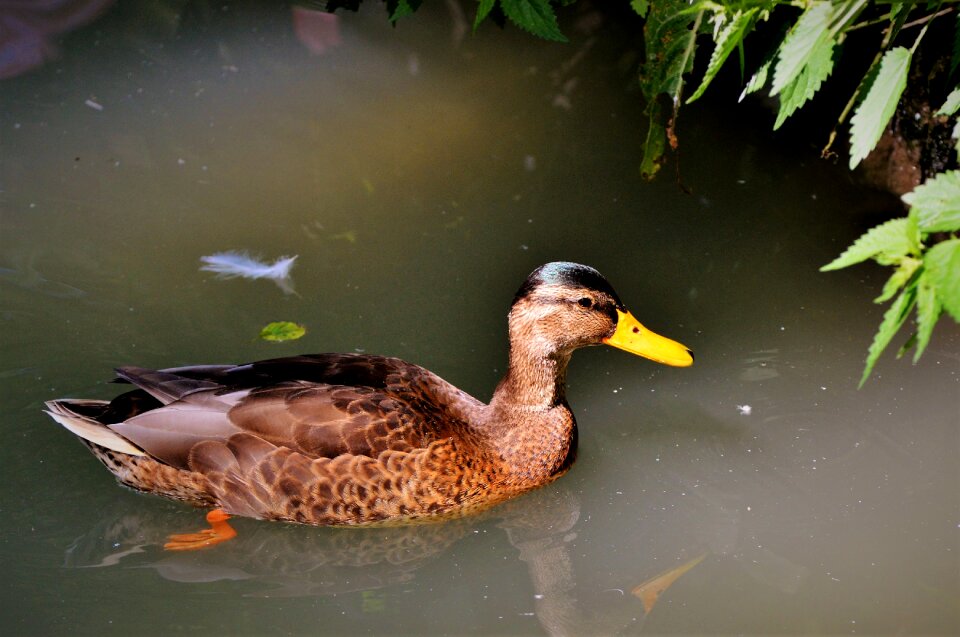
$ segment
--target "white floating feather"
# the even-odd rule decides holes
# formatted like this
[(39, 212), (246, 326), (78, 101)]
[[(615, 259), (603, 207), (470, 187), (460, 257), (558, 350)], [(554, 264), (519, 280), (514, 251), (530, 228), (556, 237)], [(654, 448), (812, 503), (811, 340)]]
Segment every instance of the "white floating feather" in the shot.
[(281, 257), (271, 264), (260, 261), (243, 252), (231, 251), (201, 257), (201, 261), (205, 264), (199, 269), (217, 273), (218, 277), (227, 278), (242, 277), (254, 279), (266, 278), (273, 279), (281, 279), (288, 278), (293, 264), (298, 255), (290, 257)]
[(290, 271), (298, 255), (290, 257), (284, 256), (279, 258), (271, 264), (258, 260), (243, 252), (235, 251), (229, 251), (201, 257), (203, 265), (199, 269), (216, 273), (219, 278), (233, 278), (240, 277), (254, 279), (272, 279), (285, 293), (293, 293), (293, 288), (289, 281)]

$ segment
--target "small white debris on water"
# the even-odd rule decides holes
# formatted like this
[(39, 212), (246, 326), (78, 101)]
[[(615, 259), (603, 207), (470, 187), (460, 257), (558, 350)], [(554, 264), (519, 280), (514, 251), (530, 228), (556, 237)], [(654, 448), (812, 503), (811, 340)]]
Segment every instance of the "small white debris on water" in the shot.
[(97, 111), (101, 111), (105, 108), (101, 104), (92, 99), (88, 99), (83, 103), (87, 106)]
[(524, 167), (526, 171), (531, 172), (536, 169), (536, 158), (532, 155), (526, 155), (523, 161)]
[(747, 416), (751, 415), (752, 411), (752, 407), (749, 405), (735, 405), (741, 415), (745, 415)]

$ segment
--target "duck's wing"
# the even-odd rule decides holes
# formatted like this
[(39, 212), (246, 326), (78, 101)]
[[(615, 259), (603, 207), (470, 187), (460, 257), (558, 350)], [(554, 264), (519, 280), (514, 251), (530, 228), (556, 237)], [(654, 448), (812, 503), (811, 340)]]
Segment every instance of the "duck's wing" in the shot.
[[(457, 435), (457, 417), (446, 410), (450, 385), (426, 370), (392, 358), (335, 354), (270, 360), (241, 366), (213, 366), (152, 371), (126, 367), (117, 373), (163, 404), (121, 421), (104, 424), (163, 462), (178, 468), (190, 468), (191, 458), (205, 441), (225, 442), (238, 434), (249, 434), (273, 446), (287, 448), (308, 458), (333, 458), (344, 455), (375, 457), (387, 450), (406, 452), (424, 448), (436, 440)], [(460, 393), (455, 400), (473, 400)]]

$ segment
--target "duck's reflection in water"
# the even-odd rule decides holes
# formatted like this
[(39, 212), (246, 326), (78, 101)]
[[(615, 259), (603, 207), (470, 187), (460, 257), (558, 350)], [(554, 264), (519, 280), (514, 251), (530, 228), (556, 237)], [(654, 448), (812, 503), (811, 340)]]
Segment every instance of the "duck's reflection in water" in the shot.
[[(659, 599), (678, 580), (688, 581), (687, 595), (696, 595), (737, 571), (766, 587), (791, 596), (805, 578), (807, 570), (745, 540), (762, 533), (736, 512), (744, 510), (737, 493), (700, 482), (694, 496), (665, 502), (655, 497), (648, 503), (672, 514), (623, 531), (643, 539), (645, 549), (622, 565), (619, 575), (598, 578), (596, 572), (581, 572), (583, 542), (591, 531), (582, 526), (580, 498), (560, 481), (470, 517), (417, 525), (377, 528), (321, 528), (234, 518), (230, 521), (238, 531), (238, 537), (208, 549), (183, 552), (163, 551), (170, 532), (185, 530), (182, 524), (199, 525), (202, 515), (173, 505), (140, 507), (132, 513), (129, 497), (118, 501), (123, 510), (104, 516), (99, 524), (68, 547), (65, 565), (72, 568), (117, 567), (150, 568), (166, 580), (185, 583), (241, 582), (244, 596), (267, 598), (325, 596), (400, 587), (413, 581), (422, 567), (455, 554), (454, 545), (471, 535), (501, 528), (528, 573), (534, 597), (533, 612), (544, 631), (551, 635), (608, 634), (638, 631)], [(666, 472), (661, 476), (676, 487), (691, 478)], [(681, 591), (670, 591), (672, 599)]]
[(454, 544), (480, 527), (488, 528), (492, 522), (505, 531), (511, 545), (516, 548), (529, 573), (534, 592), (536, 618), (549, 634), (576, 634), (579, 627), (589, 627), (589, 632), (614, 632), (643, 613), (641, 601), (628, 595), (618, 597), (622, 612), (611, 613), (611, 608), (584, 610), (574, 597), (576, 584), (569, 548), (581, 512), (578, 497), (554, 484), (474, 516), (440, 522), (397, 527), (344, 529), (311, 527), (234, 519), (239, 536), (218, 546), (199, 551), (171, 552), (162, 549), (173, 524), (184, 518), (165, 507), (159, 510), (146, 507), (133, 513), (128, 509), (104, 516), (99, 524), (73, 543), (66, 552), (65, 565), (71, 568), (118, 567), (150, 568), (167, 580), (185, 583), (244, 581), (247, 585), (246, 595), (260, 597), (300, 597), (349, 593), (391, 587), (413, 580), (420, 568), (443, 555)]

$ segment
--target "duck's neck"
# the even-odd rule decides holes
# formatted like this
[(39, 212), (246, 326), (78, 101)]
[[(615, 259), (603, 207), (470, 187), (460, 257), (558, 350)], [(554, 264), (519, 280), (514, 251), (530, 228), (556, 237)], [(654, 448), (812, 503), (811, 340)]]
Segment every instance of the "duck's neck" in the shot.
[(486, 428), (489, 438), (517, 479), (523, 482), (543, 483), (567, 467), (572, 460), (576, 444), (576, 425), (565, 399), (566, 368), (570, 358), (570, 352), (557, 352), (530, 338), (512, 338), (508, 372), (498, 385), (487, 409)]
[(540, 353), (536, 348), (511, 346), (508, 372), (498, 385), (491, 402), (491, 406), (498, 405), (534, 411), (544, 411), (565, 403), (565, 392), (566, 370), (570, 357), (570, 353)]

